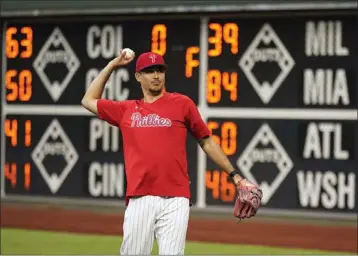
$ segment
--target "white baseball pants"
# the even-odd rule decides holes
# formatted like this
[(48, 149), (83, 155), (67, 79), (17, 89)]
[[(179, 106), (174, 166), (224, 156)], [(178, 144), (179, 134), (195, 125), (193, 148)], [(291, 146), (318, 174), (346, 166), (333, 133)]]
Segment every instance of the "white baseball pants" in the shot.
[(150, 255), (152, 251), (154, 239), (158, 241), (159, 255), (184, 255), (184, 250), (189, 217), (189, 199), (181, 197), (166, 198), (155, 196), (143, 196), (136, 198), (131, 198), (125, 212), (123, 228), (123, 241), (120, 250), (120, 255)]

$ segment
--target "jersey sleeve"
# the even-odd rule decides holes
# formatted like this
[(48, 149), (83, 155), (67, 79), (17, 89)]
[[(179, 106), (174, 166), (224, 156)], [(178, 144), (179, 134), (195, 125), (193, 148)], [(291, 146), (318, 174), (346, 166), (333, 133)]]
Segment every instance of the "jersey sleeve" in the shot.
[(186, 117), (186, 122), (189, 130), (192, 135), (198, 140), (211, 135), (211, 133), (207, 126), (203, 120), (199, 112), (197, 107), (194, 102), (190, 99), (189, 99), (187, 104), (188, 104), (187, 112)]
[(115, 126), (119, 126), (121, 121), (122, 117), (127, 105), (128, 105), (126, 101), (116, 101), (104, 99), (98, 99), (97, 104), (98, 118), (102, 119), (110, 124)]

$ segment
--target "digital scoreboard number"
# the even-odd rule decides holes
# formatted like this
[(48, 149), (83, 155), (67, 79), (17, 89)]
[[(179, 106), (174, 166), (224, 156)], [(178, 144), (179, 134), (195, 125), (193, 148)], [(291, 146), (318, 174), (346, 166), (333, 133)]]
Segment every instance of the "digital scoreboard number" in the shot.
[[(6, 137), (9, 138), (8, 145), (5, 146), (8, 148), (15, 148), (19, 147), (25, 149), (31, 146), (32, 142), (32, 121), (28, 119), (23, 121), (18, 119), (6, 119), (4, 126), (4, 132)], [(8, 180), (8, 184), (13, 188), (20, 187), (24, 191), (29, 191), (31, 184), (31, 162), (29, 161), (24, 163), (20, 165), (19, 162), (6, 161), (4, 168), (4, 177)], [(18, 182), (18, 176), (22, 180)], [(21, 155), (25, 152), (20, 152)]]
[[(208, 43), (209, 41), (208, 60), (209, 66), (207, 74), (207, 89), (206, 94), (207, 104), (210, 106), (214, 106), (223, 102), (229, 102), (238, 104), (238, 89), (239, 75), (235, 63), (239, 55), (240, 43), (241, 37), (239, 36), (241, 32), (240, 30), (241, 24), (235, 21), (230, 21), (224, 22), (220, 20), (212, 20), (209, 25), (209, 34)], [(235, 64), (229, 68), (221, 61), (225, 59), (225, 62), (232, 62)], [(212, 64), (213, 60), (217, 60), (217, 65)]]
[[(7, 28), (5, 34), (5, 54), (8, 59), (27, 59), (32, 57), (33, 53), (33, 31), (31, 27), (26, 26), (21, 28), (11, 27)], [(23, 69), (19, 70), (10, 68), (5, 73), (5, 83), (7, 92), (6, 97), (6, 102), (26, 102), (30, 100), (32, 96), (32, 74), (31, 70), (27, 69)]]
[[(166, 91), (184, 93), (196, 103), (214, 139), (243, 176), (260, 185), (264, 192), (263, 206), (274, 209), (322, 211), (351, 213), (357, 211), (356, 201), (357, 103), (357, 23), (355, 13), (343, 12), (320, 15), (308, 14), (294, 16), (283, 13), (278, 16), (263, 17), (257, 14), (251, 16), (235, 15), (200, 17), (114, 20), (104, 19), (76, 21), (66, 20), (50, 21), (7, 21), (5, 28), (4, 57), (3, 116), (2, 161), (6, 194), (20, 194), (123, 199), (125, 188), (124, 164), (121, 152), (121, 134), (117, 129), (97, 119), (79, 105), (87, 88), (103, 67), (118, 54), (119, 48), (130, 47), (138, 54), (153, 51), (163, 55), (168, 65)], [(194, 203), (201, 207), (224, 207), (233, 205), (236, 195), (236, 188), (226, 174), (198, 149), (197, 141), (188, 136), (188, 166)], [(135, 65), (132, 63), (115, 71), (108, 81), (104, 94), (107, 99), (118, 100), (141, 98), (142, 92), (134, 77)]]

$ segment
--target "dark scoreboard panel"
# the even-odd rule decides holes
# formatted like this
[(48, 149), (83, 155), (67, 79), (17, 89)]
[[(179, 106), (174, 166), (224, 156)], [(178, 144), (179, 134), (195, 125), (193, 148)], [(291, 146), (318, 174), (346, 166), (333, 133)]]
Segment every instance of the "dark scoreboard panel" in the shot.
[(15, 193), (37, 195), (48, 195), (52, 193), (61, 196), (103, 196), (123, 197), (125, 184), (124, 163), (122, 155), (116, 152), (121, 150), (120, 135), (119, 130), (92, 116), (77, 117), (72, 116), (6, 115), (5, 127), (18, 127), (17, 132), (18, 136), (11, 136), (7, 142), (5, 173), (7, 177), (6, 190)]
[[(208, 118), (208, 126), (213, 132), (215, 138), (231, 161), (240, 171), (242, 175), (260, 185), (264, 192), (263, 205), (276, 209), (296, 209), (356, 213), (357, 139), (357, 124), (357, 16), (320, 14), (316, 16), (298, 15), (289, 19), (281, 17), (264, 17), (260, 19), (230, 18), (220, 19), (214, 18), (209, 20), (209, 42), (216, 42), (216, 31), (220, 31), (222, 35), (223, 47), (213, 45), (209, 46), (206, 92), (206, 106), (203, 110)], [(234, 204), (236, 194), (235, 187), (225, 173), (216, 166), (210, 159), (206, 159), (206, 201), (215, 206), (230, 206)], [(240, 37), (238, 42), (232, 39), (237, 33)]]
[[(200, 28), (200, 19), (180, 20), (156, 20), (136, 21), (90, 21), (78, 22), (62, 20), (58, 22), (8, 21), (5, 31), (5, 46), (6, 70), (4, 70), (5, 104), (4, 133), (6, 138), (4, 143), (5, 189), (8, 194), (50, 195), (74, 197), (86, 197), (123, 198), (125, 190), (125, 182), (124, 167), (121, 144), (121, 135), (119, 131), (92, 116), (79, 105), (87, 87), (106, 64), (117, 55), (121, 48), (129, 47), (138, 54), (148, 51), (154, 51), (164, 56), (168, 64), (167, 90), (179, 92), (189, 96), (194, 102), (198, 103), (198, 75)], [(137, 98), (142, 96), (141, 88), (134, 78), (135, 62), (115, 71), (108, 81), (104, 94), (107, 99), (120, 100)], [(188, 161), (193, 188), (192, 192), (194, 201), (196, 197), (196, 142), (189, 138), (187, 147), (192, 157)], [(67, 159), (66, 152), (74, 151)], [(58, 129), (58, 136), (50, 137)], [(22, 109), (26, 109), (26, 114), (22, 114)], [(15, 105), (16, 111), (12, 110)]]
[[(193, 89), (198, 85), (198, 67), (190, 63), (190, 59), (198, 60), (199, 32), (200, 20), (183, 20), (179, 21), (157, 20), (153, 21), (149, 21), (85, 22), (62, 21), (58, 23), (50, 22), (8, 22), (5, 33), (6, 43), (7, 70), (5, 76), (7, 87), (7, 104), (43, 105), (47, 104), (66, 105), (79, 105), (86, 88), (102, 68), (112, 59), (116, 57), (121, 49), (129, 47), (138, 54), (148, 51), (154, 51), (165, 56), (166, 60), (171, 71), (168, 75), (168, 90), (172, 90), (187, 94), (197, 103), (198, 97), (198, 91)], [(108, 98), (119, 100), (138, 97), (141, 93), (140, 88), (134, 77), (135, 63), (131, 64), (117, 71), (108, 83)]]
[[(44, 195), (74, 197), (123, 199), (126, 185), (124, 172), (125, 166), (121, 152), (121, 134), (117, 129), (90, 115), (79, 105), (86, 88), (102, 68), (117, 55), (119, 49), (129, 47), (137, 53), (152, 51), (162, 54), (168, 63), (167, 90), (183, 93), (194, 100), (213, 135), (231, 161), (245, 177), (258, 183), (264, 191), (263, 205), (268, 208), (295, 210), (324, 210), (328, 212), (356, 212), (357, 135), (357, 64), (357, 19), (354, 13), (318, 13), (312, 14), (287, 14), (264, 16), (233, 15), (189, 18), (183, 17), (121, 20), (104, 18), (74, 20), (10, 20), (6, 22), (4, 55), (6, 62), (3, 69), (4, 126), (2, 149), (6, 194)], [(188, 136), (188, 166), (194, 200), (199, 206), (233, 206), (236, 193), (233, 183), (210, 159), (198, 155), (197, 143)], [(141, 90), (134, 77), (134, 62), (117, 70), (109, 80), (104, 95), (108, 99), (121, 100), (141, 97)]]
[[(123, 159), (122, 140), (120, 130), (93, 116), (84, 115), (84, 116), (33, 114), (7, 114), (5, 120), (6, 149), (4, 170), (5, 178), (5, 189), (7, 193), (12, 194), (46, 196), (51, 195), (56, 196), (92, 198), (107, 198), (124, 199), (126, 186), (125, 163)], [(189, 138), (187, 147), (192, 155), (196, 154), (196, 143)], [(197, 168), (195, 158), (189, 158), (188, 167), (191, 171)], [(197, 180), (197, 174), (194, 170), (189, 175), (192, 181)], [(196, 200), (196, 184), (192, 183), (194, 187), (192, 191), (193, 200)]]
[[(209, 42), (219, 42), (209, 47), (208, 58), (208, 65), (207, 102), (210, 107), (242, 107), (299, 108), (357, 108), (356, 95), (356, 73), (357, 39), (355, 35), (357, 28), (357, 17), (353, 15), (319, 15), (315, 16), (298, 16), (289, 18), (275, 17), (276, 18), (267, 17), (255, 19), (231, 18), (209, 20)], [(217, 33), (222, 34), (222, 38), (217, 40)], [(239, 34), (239, 40), (236, 39)]]
[[(357, 193), (355, 181), (357, 169), (356, 148), (354, 140), (358, 135), (356, 121), (318, 120), (285, 120), (281, 119), (271, 120), (230, 119), (226, 118), (209, 118), (208, 123), (209, 127), (214, 127), (214, 136), (221, 145), (231, 161), (238, 167), (242, 175), (259, 184), (264, 191), (263, 204), (269, 205), (273, 208), (280, 208), (284, 205), (286, 209), (313, 209), (322, 210), (356, 212), (356, 203)], [(235, 188), (224, 172), (217, 168), (211, 160), (207, 159), (206, 181), (207, 187), (206, 195), (208, 200), (216, 205), (233, 205), (235, 198)]]

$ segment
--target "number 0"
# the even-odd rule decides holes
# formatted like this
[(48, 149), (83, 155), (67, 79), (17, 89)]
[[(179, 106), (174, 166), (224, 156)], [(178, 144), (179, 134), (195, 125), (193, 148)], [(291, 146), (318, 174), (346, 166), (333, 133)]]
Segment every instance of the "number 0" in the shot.
[(222, 124), (221, 131), (222, 142), (221, 146), (226, 155), (232, 155), (236, 153), (237, 145), (237, 125), (233, 122), (225, 122)]
[(152, 38), (151, 51), (163, 56), (165, 55), (166, 51), (166, 47), (167, 41), (166, 43), (167, 35), (167, 29), (165, 25), (163, 24), (157, 24), (153, 26), (152, 31)]

